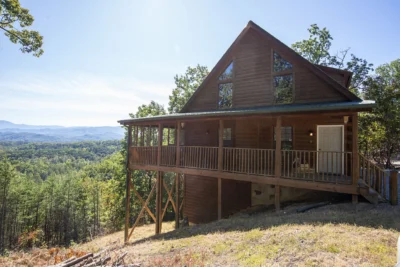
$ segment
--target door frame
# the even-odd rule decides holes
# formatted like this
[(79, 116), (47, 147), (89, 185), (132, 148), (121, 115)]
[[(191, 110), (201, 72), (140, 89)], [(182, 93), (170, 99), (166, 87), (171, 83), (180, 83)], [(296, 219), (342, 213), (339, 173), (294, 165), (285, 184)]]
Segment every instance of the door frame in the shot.
[[(344, 125), (340, 124), (336, 125), (317, 125), (317, 156), (319, 151), (319, 129), (321, 128), (336, 127), (340, 127), (342, 131), (342, 148), (341, 152), (343, 153), (344, 152)], [(343, 154), (342, 155), (342, 169), (341, 173), (343, 176), (344, 172), (344, 167), (343, 169), (344, 163), (344, 154)], [(319, 171), (319, 157), (318, 155), (317, 157), (317, 164), (316, 169), (318, 173)]]

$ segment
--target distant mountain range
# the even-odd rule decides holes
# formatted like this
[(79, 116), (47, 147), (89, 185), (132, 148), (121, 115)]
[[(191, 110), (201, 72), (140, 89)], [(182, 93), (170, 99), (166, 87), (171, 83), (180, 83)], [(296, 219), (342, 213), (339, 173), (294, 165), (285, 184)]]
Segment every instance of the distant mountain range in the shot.
[(106, 140), (118, 140), (124, 138), (124, 129), (117, 126), (114, 127), (110, 126), (88, 127), (67, 127), (51, 125), (47, 125), (39, 126), (35, 125), (17, 124), (4, 120), (0, 120), (0, 141), (13, 141), (36, 142), (72, 142), (83, 141)]

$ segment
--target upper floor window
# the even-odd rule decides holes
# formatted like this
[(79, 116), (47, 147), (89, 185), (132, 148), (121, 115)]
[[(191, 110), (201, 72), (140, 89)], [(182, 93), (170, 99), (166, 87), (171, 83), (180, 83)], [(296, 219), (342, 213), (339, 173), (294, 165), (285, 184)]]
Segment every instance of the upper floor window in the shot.
[(275, 72), (279, 72), (287, 70), (292, 70), (292, 64), (287, 61), (278, 54), (279, 53), (273, 52), (273, 71)]
[(275, 103), (278, 104), (289, 104), (293, 102), (293, 78), (292, 74), (288, 74), (290, 75), (275, 76), (273, 81), (274, 85), (275, 95)]
[(221, 81), (226, 80), (232, 79), (233, 77), (233, 60), (221, 75), (220, 75), (218, 79)]
[(224, 72), (219, 76), (218, 81), (218, 89), (219, 93), (218, 104), (218, 108), (222, 109), (227, 108), (231, 108), (232, 106), (233, 83), (233, 62), (231, 62)]
[(274, 51), (273, 54), (273, 86), (274, 90), (275, 104), (288, 104), (293, 103), (294, 98), (293, 87), (293, 70), (292, 64), (287, 61)]

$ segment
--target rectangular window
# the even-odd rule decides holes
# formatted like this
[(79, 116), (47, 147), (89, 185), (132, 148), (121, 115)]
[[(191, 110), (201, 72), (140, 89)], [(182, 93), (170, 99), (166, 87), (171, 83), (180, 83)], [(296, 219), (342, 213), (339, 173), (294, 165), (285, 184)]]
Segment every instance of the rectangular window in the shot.
[(274, 82), (273, 80), (274, 85), (275, 97), (275, 103), (278, 104), (289, 104), (293, 102), (293, 76), (291, 73), (290, 75), (274, 76)]
[(232, 106), (232, 99), (233, 83), (222, 83), (218, 85), (219, 89), (219, 94), (218, 107), (222, 109), (227, 108), (231, 108)]
[[(281, 149), (284, 150), (292, 150), (293, 148), (293, 131), (291, 126), (287, 126), (285, 127), (281, 127)], [(276, 128), (274, 128), (274, 148), (276, 148)]]
[(232, 129), (230, 128), (224, 128), (223, 135), (223, 140), (230, 140), (228, 141), (232, 140)]

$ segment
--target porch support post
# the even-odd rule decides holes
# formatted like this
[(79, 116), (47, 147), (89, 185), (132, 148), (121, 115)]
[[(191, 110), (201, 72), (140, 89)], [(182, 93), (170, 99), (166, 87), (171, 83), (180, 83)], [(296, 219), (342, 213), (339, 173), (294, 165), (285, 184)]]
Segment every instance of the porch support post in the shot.
[(179, 168), (180, 164), (180, 137), (181, 129), (181, 125), (180, 121), (177, 122), (176, 133), (176, 168)]
[(162, 177), (163, 173), (161, 171), (157, 171), (156, 191), (156, 213), (155, 232), (156, 234), (160, 234), (161, 230), (162, 220), (161, 215), (162, 217)]
[[(223, 170), (223, 138), (224, 124), (223, 120), (219, 120), (219, 139), (218, 158), (218, 171), (222, 172)], [(218, 178), (218, 189), (217, 187), (218, 192), (217, 193), (218, 197), (217, 201), (218, 209), (218, 220), (222, 218), (222, 183), (221, 178)]]
[(223, 120), (219, 120), (219, 140), (218, 157), (218, 171), (222, 171), (223, 169), (223, 138), (224, 124)]
[(157, 159), (157, 165), (160, 166), (161, 162), (161, 151), (163, 135), (163, 129), (162, 124), (158, 124), (158, 142)]
[(217, 199), (218, 205), (218, 219), (219, 221), (222, 217), (222, 179), (220, 178), (218, 178), (218, 201)]
[(129, 168), (130, 148), (132, 145), (132, 126), (128, 126), (127, 148), (126, 157), (126, 172), (127, 170), (126, 177), (126, 197), (125, 202), (126, 200), (125, 207), (125, 220), (124, 243), (128, 242), (129, 218), (130, 220), (130, 199), (131, 175), (131, 171)]
[[(282, 120), (281, 116), (278, 116), (276, 121), (275, 136), (276, 143), (275, 150), (275, 177), (280, 179), (281, 175), (281, 158), (282, 160), (281, 151), (281, 128)], [(280, 187), (279, 185), (275, 185), (275, 206), (277, 213), (280, 209)]]
[(180, 210), (180, 201), (179, 203), (180, 197), (180, 175), (179, 173), (175, 173), (175, 187), (176, 185), (175, 194), (176, 194), (175, 199), (175, 204), (176, 208), (175, 215), (175, 229), (177, 229), (179, 228)]
[[(359, 165), (358, 144), (358, 113), (354, 113), (352, 116), (352, 168), (352, 183), (354, 187), (358, 187), (358, 181), (360, 176), (359, 173)], [(352, 194), (352, 200), (353, 204), (357, 204), (358, 202), (358, 195), (354, 194), (353, 196)]]

